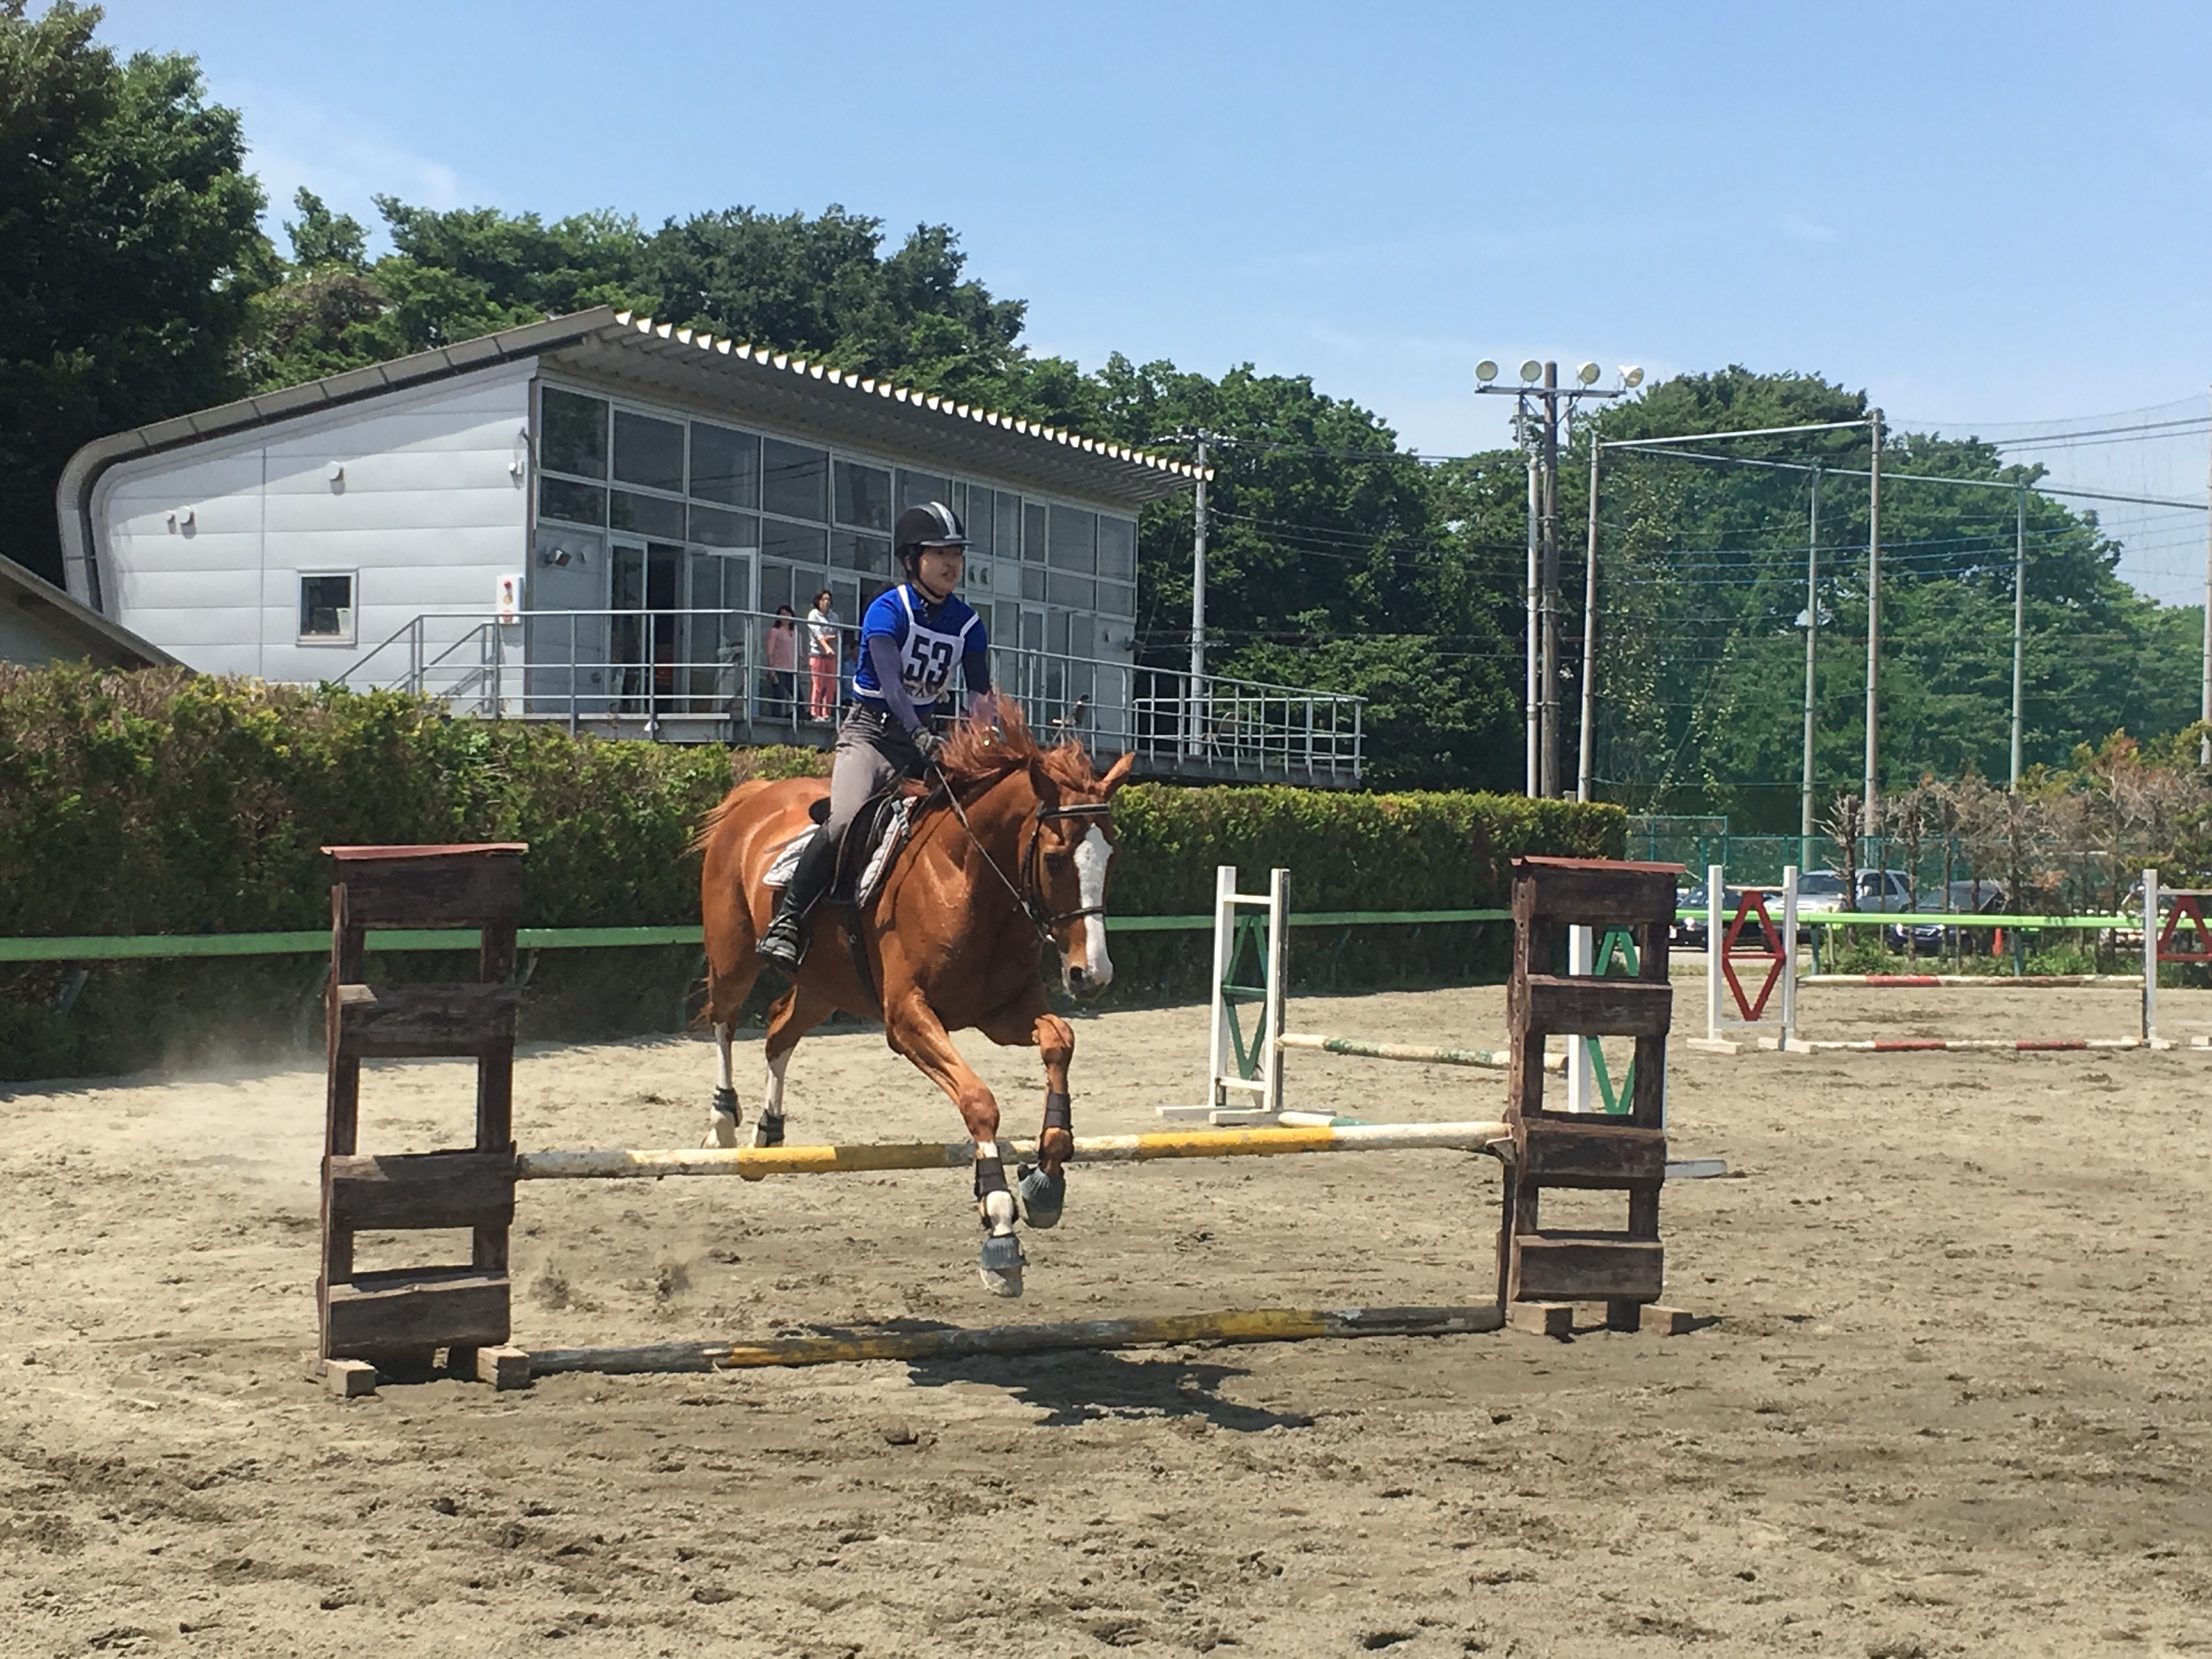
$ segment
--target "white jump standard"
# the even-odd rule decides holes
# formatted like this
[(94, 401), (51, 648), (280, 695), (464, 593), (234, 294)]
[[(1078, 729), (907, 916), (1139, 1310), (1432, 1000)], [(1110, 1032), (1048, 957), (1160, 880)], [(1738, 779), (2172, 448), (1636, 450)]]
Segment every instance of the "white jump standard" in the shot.
[[(1710, 867), (1707, 885), (1707, 1034), (1689, 1046), (1711, 1052), (1735, 1054), (1752, 1042), (1760, 1049), (1787, 1053), (2066, 1052), (2171, 1048), (2157, 1030), (2158, 970), (2161, 963), (2212, 962), (2212, 934), (2200, 905), (2211, 893), (2161, 887), (2155, 868), (2142, 872), (2142, 972), (2132, 975), (1808, 974), (1798, 972), (1796, 869), (1787, 868), (1780, 889), (1745, 886), (1732, 915), (1726, 908), (1724, 869)], [(1799, 990), (1817, 988), (1963, 990), (2021, 988), (2137, 989), (2141, 999), (2141, 1034), (2129, 1036), (2015, 1038), (1981, 1036), (1842, 1039), (1807, 1038), (1801, 1033)], [(1825, 914), (1819, 925), (1893, 927), (1935, 924), (1960, 927), (1990, 925), (1971, 914), (1872, 911)], [(1761, 964), (1765, 971), (1755, 995), (1744, 983), (1737, 967)], [(1782, 916), (1778, 926), (1765, 907), (1768, 896), (1781, 895)], [(1762, 947), (1746, 952), (1740, 943), (1747, 933)]]
[[(1236, 866), (1217, 867), (1207, 1075), (1205, 1102), (1197, 1106), (1163, 1106), (1158, 1115), (1171, 1121), (1201, 1121), (1220, 1125), (1327, 1123), (1331, 1115), (1291, 1110), (1285, 1098), (1283, 1051), (1298, 1049), (1363, 1058), (1508, 1071), (1511, 1061), (1508, 1050), (1391, 1043), (1358, 1037), (1286, 1031), (1289, 871), (1273, 868), (1265, 895), (1239, 893)], [(1567, 1056), (1550, 1055), (1542, 1062), (1548, 1072), (1565, 1073)], [(1248, 1039), (1243, 1019), (1247, 1013), (1256, 1016)], [(1240, 974), (1256, 982), (1237, 983)]]

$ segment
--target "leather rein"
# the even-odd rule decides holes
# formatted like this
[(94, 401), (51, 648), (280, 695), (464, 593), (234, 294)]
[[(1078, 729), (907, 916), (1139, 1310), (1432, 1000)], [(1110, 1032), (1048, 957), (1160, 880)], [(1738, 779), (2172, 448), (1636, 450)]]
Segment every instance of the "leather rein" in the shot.
[(1040, 845), (1042, 829), (1048, 821), (1111, 817), (1111, 805), (1107, 801), (1048, 806), (1041, 800), (1030, 815), (1018, 866), (1021, 875), (1019, 885), (1006, 873), (975, 832), (951, 780), (933, 762), (931, 766), (957, 822), (981, 857), (1012, 897), (1042, 942), (1051, 944), (1053, 929), (1067, 922), (1106, 915), (1103, 904), (1054, 912), (1047, 908), (1042, 890)]

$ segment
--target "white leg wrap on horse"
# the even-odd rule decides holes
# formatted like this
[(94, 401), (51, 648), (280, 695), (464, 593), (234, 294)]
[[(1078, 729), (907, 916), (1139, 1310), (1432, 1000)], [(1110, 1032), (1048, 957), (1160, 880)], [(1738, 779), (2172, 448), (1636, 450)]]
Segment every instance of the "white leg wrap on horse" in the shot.
[(769, 1077), (762, 1109), (763, 1116), (782, 1116), (786, 1073), (793, 1051), (787, 1049), (784, 1054), (770, 1060), (769, 1063)]
[[(978, 1266), (986, 1290), (1001, 1297), (1017, 1297), (1022, 1295), (1024, 1260), (1015, 1230), (1017, 1209), (1013, 1195), (1000, 1174), (978, 1194), (978, 1208), (986, 1231)], [(975, 1149), (980, 1181), (988, 1177), (985, 1166), (998, 1167), (999, 1152), (995, 1141), (980, 1141)]]
[(702, 1144), (708, 1146), (734, 1147), (738, 1142), (738, 1115), (737, 1098), (732, 1084), (732, 1030), (731, 1025), (717, 1022), (713, 1028), (718, 1050), (717, 1085), (713, 1095), (708, 1127)]

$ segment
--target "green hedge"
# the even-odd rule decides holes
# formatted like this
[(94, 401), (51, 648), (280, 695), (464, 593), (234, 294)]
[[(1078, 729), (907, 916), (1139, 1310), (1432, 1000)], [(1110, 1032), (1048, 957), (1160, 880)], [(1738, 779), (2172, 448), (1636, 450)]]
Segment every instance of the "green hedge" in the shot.
[[(556, 727), (449, 719), (437, 705), (397, 694), (284, 688), (162, 671), (27, 670), (0, 665), (0, 936), (229, 932), (316, 928), (328, 921), (326, 843), (526, 840), (526, 925), (554, 927), (684, 922), (697, 916), (697, 862), (686, 848), (696, 819), (738, 777), (817, 773), (825, 757), (809, 749), (726, 750), (573, 738)], [(1291, 868), (1297, 909), (1425, 909), (1503, 905), (1509, 860), (1522, 851), (1620, 857), (1626, 823), (1617, 809), (1468, 794), (1374, 795), (1277, 787), (1194, 788), (1136, 784), (1120, 796), (1113, 905), (1120, 914), (1193, 914), (1210, 909), (1215, 865), (1237, 863), (1255, 885), (1275, 863)], [(108, 963), (83, 975), (64, 963), (0, 969), (0, 1078), (94, 1074), (199, 1053), (269, 1048), (313, 1032), (319, 963), (297, 958)], [(542, 952), (532, 967), (524, 1030), (544, 1036), (607, 1035), (678, 1026), (698, 962), (694, 950)], [(1503, 961), (1500, 928), (1462, 927), (1300, 931), (1299, 979), (1352, 987), (1473, 977)], [(1201, 934), (1120, 934), (1115, 945), (1121, 1000), (1202, 993), (1209, 945)]]

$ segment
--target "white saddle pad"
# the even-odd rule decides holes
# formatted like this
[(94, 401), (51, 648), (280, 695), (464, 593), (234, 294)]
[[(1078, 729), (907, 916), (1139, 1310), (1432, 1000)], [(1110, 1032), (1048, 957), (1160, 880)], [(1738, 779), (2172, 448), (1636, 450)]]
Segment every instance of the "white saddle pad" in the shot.
[[(881, 821), (882, 828), (870, 852), (857, 887), (856, 902), (862, 908), (871, 903), (909, 830), (916, 799), (902, 795)], [(787, 885), (803, 853), (823, 830), (822, 826), (813, 824), (779, 848), (763, 878), (763, 885), (774, 890)]]

